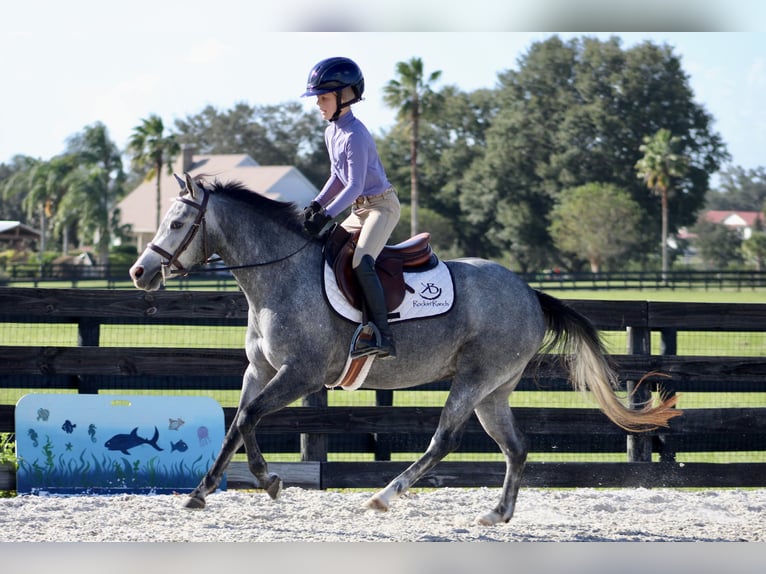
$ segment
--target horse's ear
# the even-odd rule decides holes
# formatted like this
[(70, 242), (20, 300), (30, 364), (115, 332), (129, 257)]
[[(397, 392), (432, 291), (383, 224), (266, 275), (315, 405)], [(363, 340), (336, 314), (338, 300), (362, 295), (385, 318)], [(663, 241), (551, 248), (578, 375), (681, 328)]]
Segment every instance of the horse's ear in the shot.
[(173, 173), (174, 177), (176, 180), (180, 187), (180, 191), (181, 195), (185, 190), (186, 188), (186, 182), (180, 177), (175, 173)]
[(201, 189), (188, 172), (185, 172), (186, 184), (186, 190), (187, 188), (194, 199), (195, 194), (202, 195), (202, 191)]

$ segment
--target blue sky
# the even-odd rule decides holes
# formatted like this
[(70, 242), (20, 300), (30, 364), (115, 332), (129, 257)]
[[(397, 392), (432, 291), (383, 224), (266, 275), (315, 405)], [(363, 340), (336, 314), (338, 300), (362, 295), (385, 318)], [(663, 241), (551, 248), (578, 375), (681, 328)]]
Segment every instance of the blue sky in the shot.
[[(539, 0), (525, 9), (500, 7), (496, 21), (482, 6), (497, 3), (478, 0), (446, 17), (438, 8), (442, 2), (392, 2), (370, 5), (360, 21), (353, 16), (360, 3), (335, 0), (324, 3), (284, 0), (279, 11), (247, 0), (164, 2), (136, 0), (118, 5), (94, 0), (5, 2), (0, 15), (7, 25), (0, 39), (0, 52), (3, 90), (0, 111), (0, 162), (8, 162), (16, 153), (47, 159), (65, 150), (66, 138), (99, 120), (105, 124), (117, 145), (124, 147), (134, 126), (151, 114), (159, 114), (168, 126), (211, 105), (224, 112), (239, 102), (258, 105), (299, 101), (313, 110), (313, 99), (299, 100), (309, 70), (317, 60), (334, 55), (348, 55), (362, 66), (366, 79), (366, 99), (354, 109), (374, 133), (392, 126), (395, 112), (382, 103), (382, 86), (395, 76), (395, 63), (420, 56), (427, 72), (442, 70), (440, 85), (454, 84), (467, 91), (495, 86), (498, 72), (517, 67), (517, 59), (534, 43), (557, 33), (566, 39), (575, 36), (621, 37), (624, 49), (644, 40), (670, 44), (681, 58), (696, 100), (711, 113), (732, 157), (732, 164), (751, 169), (766, 165), (766, 32), (754, 30), (756, 21), (766, 22), (766, 11), (759, 2), (739, 2), (749, 10), (734, 16), (717, 0), (693, 1), (698, 18), (662, 12), (664, 5), (688, 6), (691, 0), (643, 0), (643, 7), (655, 10), (653, 20), (641, 20), (641, 13), (623, 7), (619, 13), (603, 16), (613, 3), (597, 0), (578, 2), (603, 15), (584, 19), (581, 14), (552, 10), (573, 5), (562, 0)], [(630, 30), (643, 23), (647, 29), (722, 30), (669, 32), (587, 32), (589, 23), (596, 28)], [(345, 26), (372, 32), (318, 32), (290, 31)], [(452, 30), (444, 32), (395, 32), (399, 29)], [(318, 14), (317, 6), (330, 6), (334, 9)], [(413, 5), (412, 18), (401, 16)], [(525, 33), (524, 28), (544, 31)]]

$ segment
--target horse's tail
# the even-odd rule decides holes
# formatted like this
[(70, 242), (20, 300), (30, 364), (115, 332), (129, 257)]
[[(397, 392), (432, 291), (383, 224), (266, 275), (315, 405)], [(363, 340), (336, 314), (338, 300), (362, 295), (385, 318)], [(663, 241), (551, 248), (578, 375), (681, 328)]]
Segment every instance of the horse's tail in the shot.
[(571, 383), (576, 390), (585, 391), (590, 390), (604, 413), (616, 424), (630, 432), (641, 432), (668, 426), (669, 419), (681, 415), (682, 411), (673, 408), (677, 400), (677, 396), (667, 397), (661, 396), (659, 404), (653, 406), (650, 401), (639, 409), (631, 409), (624, 405), (614, 392), (620, 386), (617, 373), (609, 360), (597, 330), (588, 319), (558, 299), (537, 290), (537, 295), (545, 317), (550, 336), (541, 351), (543, 353), (556, 349), (568, 371)]

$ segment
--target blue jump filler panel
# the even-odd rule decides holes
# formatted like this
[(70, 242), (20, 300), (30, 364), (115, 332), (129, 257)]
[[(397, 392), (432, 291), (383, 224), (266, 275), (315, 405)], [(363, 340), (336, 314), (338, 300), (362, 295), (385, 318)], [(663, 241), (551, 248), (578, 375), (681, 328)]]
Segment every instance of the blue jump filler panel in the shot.
[[(17, 492), (23, 494), (47, 492), (57, 494), (75, 494), (158, 493), (189, 492), (195, 488), (218, 454), (224, 437), (223, 408), (210, 397), (97, 395), (27, 394), (20, 399), (15, 408), (16, 443), (19, 466), (17, 473)], [(220, 487), (226, 489), (225, 476)]]

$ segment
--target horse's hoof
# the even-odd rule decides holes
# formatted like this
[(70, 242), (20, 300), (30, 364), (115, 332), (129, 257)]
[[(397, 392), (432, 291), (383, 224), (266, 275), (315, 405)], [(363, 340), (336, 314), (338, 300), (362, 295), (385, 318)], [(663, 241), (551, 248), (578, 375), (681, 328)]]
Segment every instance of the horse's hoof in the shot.
[(184, 505), (185, 508), (195, 510), (200, 509), (204, 509), (206, 505), (205, 499), (202, 497), (194, 496), (190, 496)]
[(283, 488), (283, 482), (279, 476), (275, 474), (270, 475), (270, 480), (266, 487), (266, 492), (268, 493), (272, 500), (277, 500)]
[(501, 515), (495, 511), (492, 511), (488, 513), (483, 515), (476, 518), (475, 523), (482, 526), (493, 526), (502, 522), (505, 522)]
[(385, 512), (389, 510), (389, 505), (379, 496), (375, 495), (368, 500), (365, 505), (369, 509), (374, 510), (378, 512)]

